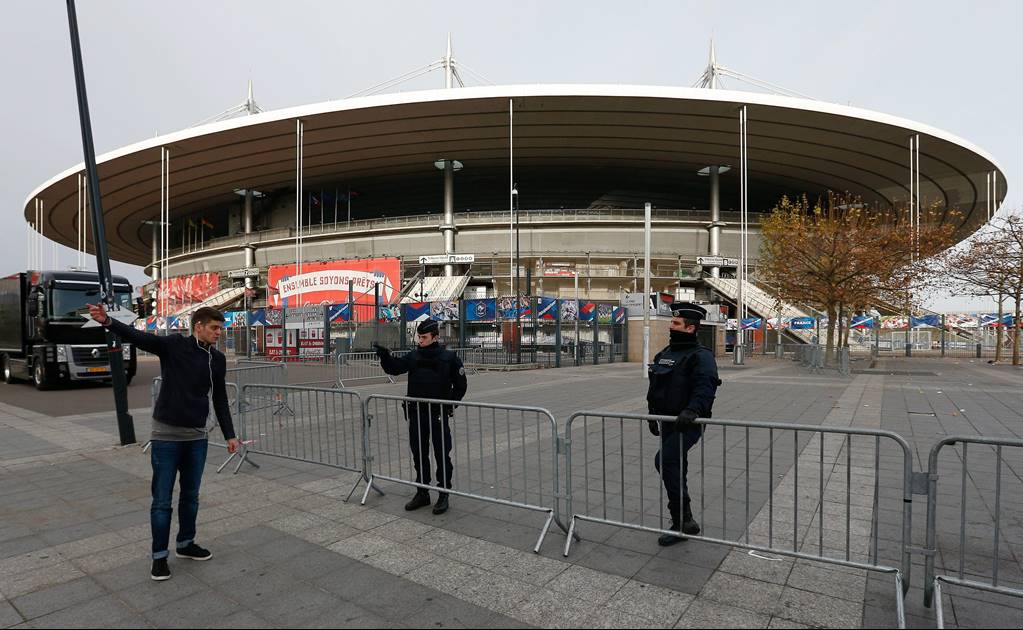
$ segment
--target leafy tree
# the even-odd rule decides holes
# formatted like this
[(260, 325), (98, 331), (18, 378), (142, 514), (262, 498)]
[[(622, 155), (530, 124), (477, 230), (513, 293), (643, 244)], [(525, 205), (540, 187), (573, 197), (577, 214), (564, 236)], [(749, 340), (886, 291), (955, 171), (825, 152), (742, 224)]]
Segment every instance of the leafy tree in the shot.
[(830, 361), (836, 343), (847, 343), (849, 325), (839, 323), (856, 311), (862, 311), (881, 301), (891, 301), (893, 297), (911, 304), (929, 276), (921, 261), (947, 248), (952, 242), (954, 227), (933, 207), (921, 213), (919, 230), (912, 230), (908, 213), (902, 209), (873, 207), (850, 195), (830, 194), (812, 205), (805, 197), (794, 200), (784, 197), (761, 224), (763, 242), (759, 267), (763, 281), (778, 287), (779, 297), (787, 301), (812, 305), (828, 315), (826, 358)]

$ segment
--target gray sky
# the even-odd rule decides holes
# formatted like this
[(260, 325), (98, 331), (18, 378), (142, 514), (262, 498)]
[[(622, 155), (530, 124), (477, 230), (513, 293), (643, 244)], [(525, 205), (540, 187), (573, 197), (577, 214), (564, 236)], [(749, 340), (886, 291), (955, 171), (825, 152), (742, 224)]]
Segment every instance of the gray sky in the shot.
[[(1016, 178), (1023, 172), (1022, 123), (1015, 113), (1023, 97), (1023, 56), (1018, 51), (1018, 26), (1023, 20), (1023, 4), (1015, 1), (973, 3), (938, 1), (834, 3), (814, 1), (766, 2), (459, 2), (431, 3), (299, 1), (146, 1), (78, 0), (78, 13), (96, 149), (100, 153), (149, 137), (187, 127), (244, 100), (247, 79), (254, 80), (256, 100), (267, 110), (339, 98), (441, 58), (448, 31), (452, 34), (456, 58), (494, 83), (617, 83), (689, 86), (706, 66), (709, 39), (714, 36), (720, 64), (820, 99), (907, 117), (954, 133), (989, 151), (1002, 164), (1009, 182), (1008, 208), (1020, 207)], [(23, 269), (27, 256), (22, 204), (31, 189), (82, 159), (65, 3), (58, 0), (6, 0), (0, 27), (0, 126), (4, 167), (0, 171), (0, 276)], [(442, 75), (436, 73), (402, 87), (407, 90), (442, 86)], [(114, 268), (137, 282), (143, 278), (141, 269), (115, 263)], [(75, 251), (61, 247), (61, 266), (74, 263)], [(939, 300), (934, 307), (949, 308), (967, 304), (960, 300)]]

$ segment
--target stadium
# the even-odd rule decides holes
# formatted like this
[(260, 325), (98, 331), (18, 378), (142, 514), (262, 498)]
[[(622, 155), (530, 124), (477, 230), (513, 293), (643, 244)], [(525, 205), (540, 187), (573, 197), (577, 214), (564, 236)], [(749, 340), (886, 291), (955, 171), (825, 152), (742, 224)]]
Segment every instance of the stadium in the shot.
[[(881, 207), (933, 203), (947, 211), (961, 241), (991, 218), (1005, 197), (1007, 184), (997, 160), (966, 140), (916, 121), (791, 95), (718, 89), (720, 68), (712, 58), (701, 87), (605, 85), (527, 85), (462, 87), (451, 52), (436, 66), (444, 70), (447, 88), (359, 97), (262, 112), (250, 95), (234, 116), (123, 147), (98, 157), (110, 255), (115, 260), (143, 266), (161, 286), (156, 315), (183, 314), (202, 303), (276, 308), (363, 300), (377, 292), (379, 304), (492, 298), (519, 294), (623, 303), (623, 296), (643, 291), (644, 204), (652, 204), (651, 289), (710, 302), (737, 302), (735, 277), (744, 229), (748, 235), (747, 263), (755, 269), (759, 218), (784, 195), (817, 197), (831, 191), (849, 192)], [(40, 184), (25, 200), (25, 218), (33, 229), (64, 245), (91, 253), (81, 163)], [(770, 317), (756, 302), (761, 293), (754, 285), (745, 298), (752, 313)]]

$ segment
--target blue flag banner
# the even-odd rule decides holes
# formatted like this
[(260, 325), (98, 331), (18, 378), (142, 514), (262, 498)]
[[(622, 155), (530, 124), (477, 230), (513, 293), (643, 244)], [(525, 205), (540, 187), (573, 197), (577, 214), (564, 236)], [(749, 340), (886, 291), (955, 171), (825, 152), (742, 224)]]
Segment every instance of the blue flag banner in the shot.
[(378, 321), (385, 322), (397, 321), (401, 319), (401, 305), (383, 305), (378, 308)]
[(417, 322), (429, 319), (431, 311), (430, 303), (422, 302), (418, 302), (414, 303), (409, 303), (404, 305), (406, 320), (409, 322)]
[(553, 298), (540, 297), (538, 300), (538, 315), (539, 319), (552, 321), (558, 319), (558, 300)]
[(617, 324), (624, 323), (627, 315), (627, 309), (624, 307), (614, 307), (612, 311), (612, 321)]
[(790, 319), (789, 327), (794, 330), (804, 330), (813, 329), (815, 326), (815, 319), (811, 317), (798, 317)]
[(332, 323), (337, 322), (346, 322), (351, 320), (351, 310), (348, 303), (344, 304), (338, 304), (328, 305), (327, 314), (328, 321)]
[(250, 325), (255, 326), (266, 326), (267, 324), (266, 313), (265, 309), (259, 308), (261, 309), (255, 309), (250, 312)]
[(922, 328), (931, 327), (936, 328), (940, 327), (941, 319), (939, 315), (925, 315), (927, 316), (911, 317), (910, 328)]
[(874, 328), (875, 324), (874, 318), (871, 316), (853, 316), (851, 323), (851, 328), (856, 329), (870, 329)]
[(597, 305), (593, 302), (582, 301), (580, 305), (578, 317), (580, 321), (591, 322), (597, 317)]
[(498, 318), (503, 319), (514, 319), (518, 316), (525, 318), (531, 315), (530, 301), (528, 297), (519, 297), (519, 311), (516, 311), (516, 299), (514, 295), (497, 298), (496, 303), (496, 309)]
[(468, 300), (466, 303), (466, 311), (465, 316), (467, 321), (492, 321), (496, 319), (496, 299), (480, 299)]
[(763, 324), (763, 320), (760, 318), (747, 318), (742, 320), (742, 330), (754, 329), (758, 330), (762, 328)]

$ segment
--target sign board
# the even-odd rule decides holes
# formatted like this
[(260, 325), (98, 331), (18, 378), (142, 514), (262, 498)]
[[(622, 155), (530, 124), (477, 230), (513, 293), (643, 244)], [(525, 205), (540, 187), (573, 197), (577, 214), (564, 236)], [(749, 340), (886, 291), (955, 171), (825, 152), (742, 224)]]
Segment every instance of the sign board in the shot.
[(717, 267), (739, 267), (739, 260), (735, 258), (728, 258), (716, 256), (703, 256), (701, 257), (697, 257), (697, 263), (702, 266)]
[(474, 262), (474, 254), (452, 254), (450, 255), (439, 255), (419, 256), (419, 263), (424, 265), (429, 264), (468, 264)]
[(228, 272), (228, 277), (233, 279), (240, 278), (258, 277), (260, 273), (258, 268), (246, 268), (244, 269), (233, 270)]
[(372, 304), (375, 286), (379, 284), (382, 303), (389, 303), (400, 289), (401, 284), (400, 261), (396, 258), (381, 258), (377, 259), (342, 260), (319, 263), (308, 262), (303, 264), (301, 274), (296, 274), (295, 264), (269, 266), (267, 278), (267, 302), (272, 309), (284, 306), (290, 310), (296, 306), (308, 304), (340, 304), (349, 301), (348, 289), (350, 282), (354, 290), (353, 301), (360, 304)]

